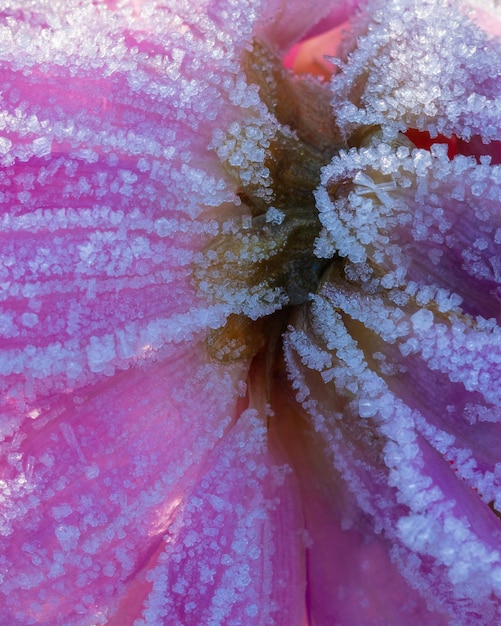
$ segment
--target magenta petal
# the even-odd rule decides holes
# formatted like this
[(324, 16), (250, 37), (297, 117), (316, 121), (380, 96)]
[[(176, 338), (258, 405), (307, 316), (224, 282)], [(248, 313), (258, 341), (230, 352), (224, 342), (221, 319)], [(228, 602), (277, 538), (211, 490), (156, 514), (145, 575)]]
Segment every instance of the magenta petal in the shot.
[[(2, 293), (0, 364), (2, 399), (5, 415), (0, 436), (13, 435), (26, 411), (25, 401), (35, 413), (42, 398), (88, 385), (143, 361), (160, 348), (191, 338), (202, 329), (222, 323), (223, 307), (205, 305), (191, 279), (191, 266), (197, 253), (214, 234), (217, 224), (212, 220), (214, 207), (235, 198), (217, 159), (205, 159), (212, 129), (191, 120), (180, 114), (178, 103), (186, 99), (185, 84), (177, 80), (180, 68), (168, 58), (174, 32), (167, 20), (154, 20), (147, 35), (144, 24), (89, 4), (85, 7), (70, 7), (62, 17), (48, 5), (35, 12), (20, 13), (19, 21), (2, 13), (0, 26), (10, 45), (2, 48), (2, 74), (11, 94), (2, 102), (6, 125), (0, 141), (1, 184), (0, 203), (2, 266), (0, 270)], [(185, 44), (184, 55), (187, 66), (203, 45), (200, 39)], [(202, 100), (221, 98), (220, 90), (208, 83)], [(167, 71), (151, 60), (162, 59)], [(27, 55), (25, 37), (31, 42)], [(139, 89), (147, 82), (152, 89)]]
[[(500, 452), (500, 169), (481, 156), (480, 138), (498, 158), (501, 49), (495, 19), (488, 28), (483, 13), (466, 10), (475, 0), (302, 0), (72, 0), (57, 2), (16, 0), (0, 10), (1, 111), (0, 122), (0, 408), (0, 623), (4, 626), (159, 626), (269, 626), (496, 625), (501, 614)], [(284, 74), (279, 61), (295, 41), (348, 19), (352, 30), (341, 48), (332, 40), (338, 72), (329, 83)], [(402, 133), (411, 129), (445, 135), (460, 148), (452, 161), (440, 147), (417, 151)], [(282, 87), (294, 94), (293, 103), (282, 101)], [(323, 230), (318, 239), (315, 200)]]
[(446, 615), (439, 610), (431, 611), (426, 607), (426, 602), (401, 574), (391, 557), (392, 544), (380, 536), (375, 535), (363, 518), (354, 521), (345, 513), (349, 506), (338, 491), (336, 503), (326, 497), (325, 491), (315, 490), (305, 485), (303, 500), (307, 510), (306, 521), (309, 534), (312, 539), (308, 552), (309, 612), (313, 624), (341, 624), (345, 626), (378, 626), (383, 623), (387, 626), (419, 626), (426, 624), (433, 626), (445, 626), (448, 622)]

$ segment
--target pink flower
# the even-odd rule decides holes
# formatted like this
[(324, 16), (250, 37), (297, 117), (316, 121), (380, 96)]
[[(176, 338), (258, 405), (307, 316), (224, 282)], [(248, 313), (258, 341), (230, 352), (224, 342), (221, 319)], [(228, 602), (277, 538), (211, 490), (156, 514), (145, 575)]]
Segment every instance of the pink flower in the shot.
[(500, 479), (501, 257), (500, 75), (499, 11), (494, 4), (440, 0), (297, 1), (223, 0), (19, 2), (0, 10), (1, 95), (0, 366), (3, 387), (0, 429), (0, 625), (231, 626), (252, 624), (293, 626), (488, 625), (499, 622), (501, 587)]

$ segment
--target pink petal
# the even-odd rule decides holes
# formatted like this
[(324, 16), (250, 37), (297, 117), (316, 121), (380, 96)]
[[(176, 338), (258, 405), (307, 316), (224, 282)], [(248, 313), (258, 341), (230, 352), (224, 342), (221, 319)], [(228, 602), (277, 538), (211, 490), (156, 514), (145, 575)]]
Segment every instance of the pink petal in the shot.
[[(461, 304), (463, 311), (473, 316), (499, 317), (499, 293), (501, 277), (497, 251), (501, 234), (501, 207), (498, 195), (499, 167), (476, 163), (473, 159), (460, 155), (451, 160), (447, 156), (445, 146), (434, 145), (431, 152), (423, 150), (411, 150), (406, 146), (395, 146), (382, 142), (379, 146), (351, 152), (347, 156), (335, 157), (325, 170), (322, 188), (317, 191), (317, 202), (324, 227), (325, 248), (320, 248), (321, 254), (331, 255), (330, 249), (338, 250), (354, 264), (371, 263), (386, 275), (381, 281), (385, 288), (403, 289), (402, 299), (416, 298), (420, 305), (435, 300), (441, 313)], [(346, 191), (331, 201), (328, 193), (337, 185), (346, 185)]]
[[(236, 415), (239, 368), (226, 369), (206, 362), (203, 347), (194, 345), (164, 362), (126, 372), (101, 385), (86, 389), (63, 401), (56, 401), (20, 431), (2, 468), (2, 487), (7, 497), (2, 503), (3, 607), (0, 612), (4, 620), (17, 619), (26, 624), (41, 618), (53, 624), (74, 624), (79, 614), (106, 615), (129, 580), (139, 572), (156, 550), (178, 507), (197, 478), (204, 460), (229, 428)], [(204, 391), (197, 396), (192, 393), (197, 387)]]
[(436, 611), (429, 610), (420, 594), (404, 578), (391, 558), (392, 544), (374, 530), (365, 514), (361, 512), (338, 471), (333, 470), (331, 463), (324, 455), (323, 444), (313, 432), (304, 417), (297, 414), (297, 410), (283, 393), (279, 403), (282, 410), (271, 423), (272, 432), (278, 434), (291, 458), (298, 479), (305, 518), (307, 548), (306, 555), (308, 584), (307, 589), (307, 602), (310, 624), (339, 624), (345, 626), (408, 625), (428, 624), (435, 626), (447, 624), (446, 617), (438, 607)]
[(242, 414), (235, 426), (208, 458), (199, 480), (181, 506), (163, 538), (163, 549), (145, 576), (152, 587), (144, 602), (142, 617), (136, 624), (182, 624), (186, 626), (215, 623), (221, 624), (270, 623), (286, 626), (301, 625), (304, 611), (304, 576), (303, 545), (301, 536), (302, 514), (295, 482), (287, 465), (277, 465), (277, 456), (268, 449), (264, 415), (250, 408)]
[[(482, 455), (482, 446), (471, 431), (472, 450), (454, 448), (454, 436), (442, 431), (434, 419), (437, 413), (428, 410), (425, 402), (409, 401), (411, 379), (401, 388), (398, 382), (398, 366), (409, 366), (405, 359), (391, 360), (391, 346), (385, 350), (388, 361), (378, 365), (378, 346), (366, 332), (357, 333), (358, 346), (350, 333), (361, 328), (343, 312), (344, 303), (331, 297), (326, 285), (325, 296), (316, 297), (310, 312), (299, 313), (286, 338), (286, 359), (299, 399), (324, 443), (327, 457), (341, 475), (362, 518), (371, 519), (376, 532), (381, 532), (392, 545), (391, 553), (404, 577), (429, 604), (459, 620), (463, 606), (473, 614), (495, 619), (498, 607), (501, 535), (498, 521), (487, 504), (492, 494), (500, 490), (497, 474), (476, 466), (477, 449)], [(483, 503), (474, 491), (479, 485), (488, 490)], [(452, 473), (448, 459), (454, 459), (458, 466), (458, 473)], [(449, 351), (443, 348), (442, 355), (446, 359)], [(390, 373), (392, 363), (395, 368), (394, 377)], [(445, 394), (450, 392), (445, 382)], [(379, 326), (384, 328), (384, 317)]]
[[(225, 314), (221, 307), (208, 306), (197, 293), (191, 278), (191, 265), (196, 254), (215, 233), (214, 207), (235, 198), (217, 161), (204, 159), (212, 132), (200, 120), (185, 121), (191, 107), (201, 107), (200, 101), (221, 97), (208, 80), (197, 104), (188, 101), (182, 116), (177, 103), (186, 99), (185, 86), (176, 80), (181, 67), (172, 62), (167, 73), (149, 60), (156, 54), (167, 61), (169, 41), (160, 35), (175, 35), (167, 23), (148, 37), (140, 28), (133, 28), (111, 14), (89, 8), (74, 11), (66, 28), (42, 30), (37, 24), (16, 23), (3, 63), (4, 77), (12, 82), (11, 96), (3, 104), (8, 125), (2, 140), (2, 194), (0, 198), (3, 294), (1, 364), (3, 394), (8, 394), (9, 411), (19, 400), (22, 415), (22, 402), (87, 385), (142, 361), (148, 353), (189, 338), (207, 326), (221, 324)], [(200, 40), (185, 48), (185, 64), (200, 52)], [(19, 425), (19, 415), (4, 424), (4, 433), (12, 433)], [(25, 31), (33, 43), (25, 54)], [(152, 89), (140, 89), (146, 82)]]
[(346, 21), (333, 29), (309, 39), (298, 45), (293, 61), (290, 63), (296, 74), (308, 74), (321, 76), (328, 79), (334, 71), (334, 66), (328, 57), (338, 57), (343, 43), (344, 35), (349, 29), (349, 21)]
[[(401, 2), (370, 3), (365, 18), (357, 21), (357, 49), (350, 55), (349, 64), (333, 81), (333, 107), (341, 124), (348, 132), (362, 126), (380, 125), (402, 131), (413, 128), (448, 137), (455, 135), (468, 141), (472, 135), (480, 135), (487, 139), (500, 139), (497, 107), (500, 85), (491, 68), (499, 66), (500, 49), (497, 41), (485, 32), (459, 3), (407, 0), (404, 9)], [(496, 8), (486, 6), (485, 10), (496, 20)], [(374, 8), (379, 4), (381, 12)], [(383, 24), (379, 19), (384, 14)], [(426, 40), (426, 51), (422, 45)]]
[[(359, 0), (331, 0), (320, 5), (314, 0), (297, 1), (292, 5), (283, 0), (261, 1), (259, 25), (255, 32), (272, 44), (274, 49), (283, 52), (302, 37), (310, 36), (310, 32), (316, 26), (323, 30), (343, 22), (356, 8)], [(325, 18), (323, 24), (321, 18)]]
[[(499, 315), (499, 174), (496, 168), (460, 157), (451, 162), (439, 150), (410, 152), (391, 143), (409, 127), (471, 139), (498, 140), (499, 49), (494, 40), (448, 2), (408, 1), (404, 28), (401, 2), (371, 2), (370, 11), (384, 7), (384, 20), (376, 23), (369, 14), (358, 20), (359, 46), (332, 84), (335, 112), (347, 135), (361, 126), (383, 126), (384, 141), (342, 154), (325, 169), (317, 197), (324, 229), (317, 252), (346, 259), (341, 278), (358, 284), (359, 292), (324, 285), (319, 295), (294, 317), (286, 338), (287, 369), (311, 428), (280, 424), (278, 420), (296, 417), (284, 395), (277, 402), (277, 417), (266, 415), (263, 382), (244, 397), (247, 362), (225, 366), (206, 356), (205, 335), (242, 304), (231, 294), (225, 304), (208, 305), (190, 271), (229, 213), (235, 225), (242, 216), (235, 193), (244, 179), (261, 186), (265, 156), (236, 171), (228, 166), (246, 156), (245, 133), (257, 129), (265, 139), (250, 148), (264, 155), (275, 130), (255, 90), (240, 77), (241, 62), (255, 36), (281, 54), (309, 32), (324, 10), (333, 27), (352, 14), (354, 2), (309, 2), (207, 0), (194, 5), (167, 0), (162, 6), (111, 1), (2, 12), (2, 52), (6, 86), (4, 129), (0, 138), (2, 287), (5, 299), (0, 320), (3, 415), (0, 456), (0, 577), (5, 600), (0, 605), (0, 621), (10, 624), (138, 624), (244, 624), (253, 620), (288, 625), (345, 624), (498, 623), (501, 573), (498, 488), (499, 328), (485, 318)], [(425, 60), (421, 41), (431, 42)]]

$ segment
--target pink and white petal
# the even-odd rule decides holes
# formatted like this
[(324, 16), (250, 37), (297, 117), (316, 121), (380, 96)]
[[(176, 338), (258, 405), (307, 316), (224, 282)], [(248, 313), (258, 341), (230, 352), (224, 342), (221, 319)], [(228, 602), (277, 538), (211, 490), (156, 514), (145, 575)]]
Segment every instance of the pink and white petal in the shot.
[(326, 454), (325, 441), (313, 431), (307, 417), (298, 415), (300, 409), (283, 394), (277, 402), (280, 408), (271, 423), (271, 431), (277, 433), (291, 458), (299, 482), (306, 526), (307, 599), (309, 624), (337, 624), (344, 626), (375, 626), (383, 623), (388, 626), (429, 624), (435, 626), (448, 624), (445, 612), (430, 610), (421, 596), (400, 573), (392, 558), (392, 544), (374, 529), (369, 517), (359, 509), (340, 472), (332, 467), (332, 461)]
[[(385, 381), (391, 391), (422, 418), (417, 421), (418, 430), (439, 455), (443, 456), (459, 478), (487, 504), (499, 504), (501, 488), (498, 463), (501, 456), (499, 441), (501, 415), (499, 409), (499, 360), (501, 341), (498, 328), (491, 323), (491, 328), (473, 327), (455, 316), (450, 319), (425, 308), (417, 310), (396, 306), (383, 295), (361, 295), (348, 286), (339, 285), (324, 285), (323, 293), (334, 307), (343, 312), (344, 323), (356, 337), (366, 359)], [(478, 512), (486, 511), (481, 505)]]
[(60, 400), (25, 425), (11, 444), (2, 468), (1, 533), (2, 604), (1, 619), (6, 623), (80, 624), (84, 616), (101, 624), (126, 589), (127, 584), (145, 565), (158, 546), (176, 511), (199, 476), (204, 461), (234, 422), (241, 399), (237, 391), (243, 367), (226, 368), (207, 362), (204, 345), (195, 344), (190, 348), (183, 347), (173, 358), (121, 373), (101, 384), (86, 388), (68, 398), (65, 407)]
[[(215, 85), (217, 70), (208, 71), (197, 83), (197, 94), (188, 94), (190, 69), (185, 80), (177, 80), (184, 66), (201, 54), (206, 42), (187, 38), (178, 44), (179, 55), (172, 56), (170, 49), (176, 36), (175, 16), (153, 20), (157, 29), (148, 35), (114, 14), (88, 6), (67, 11), (65, 24), (51, 25), (10, 20), (2, 28), (3, 79), (5, 91), (2, 139), (2, 178), (0, 244), (2, 251), (2, 350), (0, 356), (3, 394), (8, 396), (9, 406), (81, 387), (142, 361), (146, 353), (192, 337), (203, 328), (223, 323), (224, 310), (206, 304), (191, 281), (191, 266), (196, 254), (217, 231), (218, 225), (213, 219), (214, 208), (235, 199), (234, 192), (217, 160), (205, 158), (212, 133), (202, 121), (221, 110), (222, 90)], [(2, 436), (10, 435), (19, 424), (15, 419), (3, 422)], [(47, 7), (47, 23), (57, 20)]]
[(315, 429), (323, 439), (333, 467), (338, 470), (360, 511), (371, 519), (375, 529), (393, 544), (392, 555), (399, 563), (399, 569), (426, 602), (431, 602), (439, 613), (443, 610), (460, 623), (468, 612), (485, 624), (495, 621), (498, 609), (501, 534), (497, 517), (465, 481), (459, 479), (442, 453), (448, 437), (436, 429), (430, 417), (407, 405), (386, 383), (371, 360), (367, 359), (348, 331), (352, 326), (346, 325), (337, 308), (322, 297), (316, 297), (308, 317), (298, 317), (286, 340), (286, 357), (289, 372), (301, 403), (311, 418)]
[(182, 624), (188, 626), (203, 624), (268, 624), (290, 626), (303, 624), (305, 583), (302, 509), (295, 480), (290, 468), (282, 463), (279, 453), (270, 448), (267, 441), (266, 414), (255, 409), (246, 409), (236, 424), (208, 458), (197, 483), (183, 502), (163, 539), (164, 548), (145, 577), (152, 587), (145, 600), (141, 618), (134, 622), (137, 626)]
[[(410, 127), (428, 131), (433, 135), (458, 136), (466, 140), (475, 135), (481, 135), (485, 140), (499, 139), (499, 124), (500, 83), (495, 68), (499, 67), (501, 50), (498, 41), (480, 28), (469, 13), (467, 3), (430, 0), (376, 0), (367, 4), (366, 18), (357, 22), (358, 44), (343, 72), (333, 78), (333, 106), (341, 121), (341, 125), (348, 129), (368, 125), (381, 125), (387, 129), (403, 131)], [(495, 9), (484, 5), (485, 13), (495, 13)]]
[[(352, 285), (326, 283), (321, 292), (328, 298), (331, 304), (351, 318), (353, 328), (358, 321), (365, 325), (363, 329), (357, 329), (363, 349), (367, 346), (377, 357), (371, 357), (374, 361), (388, 359), (386, 370), (398, 370), (397, 363), (415, 363), (417, 367), (411, 367), (409, 375), (413, 376), (416, 370), (429, 371), (455, 389), (449, 396), (447, 390), (442, 391), (447, 397), (468, 397), (470, 401), (484, 402), (486, 406), (498, 407), (501, 401), (500, 390), (496, 384), (500, 376), (501, 328), (492, 320), (472, 319), (455, 311), (437, 311), (434, 301), (421, 306), (410, 300), (400, 306), (391, 301), (392, 293), (364, 294), (355, 291)], [(404, 366), (398, 373), (404, 380), (407, 372)], [(347, 317), (344, 322), (350, 325)]]
[(317, 193), (317, 204), (324, 230), (318, 249), (321, 256), (329, 256), (336, 252), (350, 261), (346, 274), (366, 283), (366, 289), (374, 290), (377, 284), (390, 291), (397, 304), (413, 299), (421, 306), (434, 302), (442, 314), (454, 309), (475, 316), (499, 318), (501, 271), (499, 264), (499, 250), (501, 243), (500, 167), (475, 163), (473, 159), (460, 155), (451, 160), (447, 157), (445, 148), (435, 145), (430, 152), (382, 143), (377, 146), (350, 151), (342, 157), (335, 157), (322, 173), (322, 184)]
[(492, 0), (467, 0), (467, 5), (472, 9), (472, 19), (488, 34), (493, 37), (497, 37), (501, 35), (501, 12), (498, 5)]

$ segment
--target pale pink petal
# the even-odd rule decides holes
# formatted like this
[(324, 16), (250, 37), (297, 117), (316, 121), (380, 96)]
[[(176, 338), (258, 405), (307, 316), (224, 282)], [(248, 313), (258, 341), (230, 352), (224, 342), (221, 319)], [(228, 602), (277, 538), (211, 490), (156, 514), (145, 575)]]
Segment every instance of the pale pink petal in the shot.
[(298, 45), (293, 58), (289, 63), (293, 68), (295, 73), (317, 75), (328, 79), (332, 74), (335, 68), (329, 57), (338, 57), (342, 48), (345, 33), (349, 30), (349, 20), (324, 33), (320, 34), (305, 41)]
[[(294, 3), (294, 7), (286, 0), (260, 0), (258, 27), (255, 32), (258, 36), (262, 37), (277, 50), (283, 52), (302, 37), (309, 36), (313, 28), (318, 25), (321, 29), (326, 28), (331, 24), (335, 25), (345, 20), (356, 8), (359, 0), (330, 0), (320, 4), (314, 0), (306, 0)], [(325, 18), (323, 24), (321, 18)]]
[(494, 37), (499, 37), (501, 34), (501, 13), (497, 4), (492, 0), (467, 0), (467, 4), (472, 10), (472, 18), (485, 32)]

